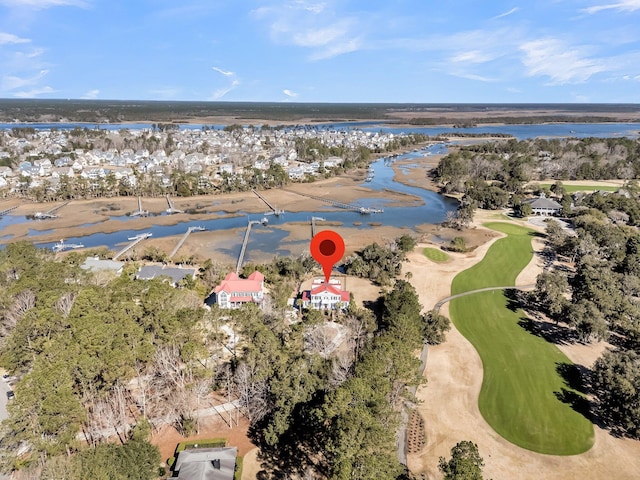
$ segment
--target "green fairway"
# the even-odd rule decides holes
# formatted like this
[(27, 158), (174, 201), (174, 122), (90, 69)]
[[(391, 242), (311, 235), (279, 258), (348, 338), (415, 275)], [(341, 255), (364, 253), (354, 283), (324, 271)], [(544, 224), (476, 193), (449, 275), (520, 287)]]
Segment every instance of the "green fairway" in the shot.
[[(586, 191), (595, 191), (597, 190), (610, 192), (614, 192), (622, 188), (618, 186), (611, 186), (589, 185), (562, 185), (566, 193), (572, 193)], [(540, 187), (545, 188), (550, 188), (553, 184), (540, 184)]]
[[(557, 370), (572, 364), (570, 360), (554, 345), (528, 332), (521, 324), (524, 320), (524, 313), (509, 308), (507, 296), (499, 290), (474, 294), (453, 300), (450, 306), (451, 318), (458, 329), (474, 346), (482, 359), (484, 372), (483, 382), (479, 398), (479, 408), (486, 421), (503, 437), (513, 443), (527, 449), (546, 454), (567, 455), (582, 453), (593, 445), (594, 433), (592, 423), (570, 406), (570, 401), (579, 403), (583, 400), (580, 394), (571, 388)], [(531, 240), (533, 232), (520, 226), (495, 222), (486, 226), (509, 235), (493, 244), (480, 263), (456, 276), (451, 287), (453, 294), (490, 286), (513, 285), (517, 275), (532, 258)]]
[(423, 254), (429, 259), (436, 262), (444, 262), (450, 259), (450, 256), (445, 252), (439, 249), (427, 247), (423, 249)]

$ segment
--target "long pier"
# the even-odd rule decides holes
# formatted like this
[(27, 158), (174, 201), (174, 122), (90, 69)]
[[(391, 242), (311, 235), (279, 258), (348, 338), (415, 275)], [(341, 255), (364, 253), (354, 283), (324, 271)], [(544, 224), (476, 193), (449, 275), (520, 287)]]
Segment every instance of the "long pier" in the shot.
[(256, 224), (260, 224), (264, 221), (249, 221), (244, 237), (240, 253), (238, 259), (236, 267), (236, 273), (239, 273), (242, 266), (246, 249), (250, 234), (252, 226)]
[(197, 226), (192, 226), (194, 227), (189, 227), (186, 232), (172, 251), (169, 255), (169, 259), (173, 258), (173, 257), (182, 246), (190, 234), (195, 231), (202, 231), (207, 230), (203, 227)]
[(116, 260), (125, 253), (143, 240), (152, 236), (152, 234), (147, 232), (136, 236), (132, 242), (118, 252), (114, 256), (111, 260)]
[(0, 211), (0, 216), (2, 216), (6, 215), (19, 207), (19, 205), (15, 205), (17, 206), (14, 206), (2, 211)]
[(366, 214), (383, 213), (385, 210), (379, 209), (359, 206), (336, 201), (322, 197), (312, 195), (294, 191), (286, 189), (282, 189), (282, 190), (326, 203), (342, 209), (353, 211), (364, 215)]
[(67, 205), (72, 201), (70, 200), (67, 201), (45, 212), (37, 212), (34, 214), (34, 218), (37, 219), (48, 219), (57, 218), (57, 215), (55, 215), (55, 212)]
[(277, 208), (269, 203), (264, 196), (254, 189), (252, 189), (252, 191), (258, 198), (262, 200), (273, 213), (273, 215), (278, 216), (282, 215), (284, 214), (284, 210), (277, 209)]

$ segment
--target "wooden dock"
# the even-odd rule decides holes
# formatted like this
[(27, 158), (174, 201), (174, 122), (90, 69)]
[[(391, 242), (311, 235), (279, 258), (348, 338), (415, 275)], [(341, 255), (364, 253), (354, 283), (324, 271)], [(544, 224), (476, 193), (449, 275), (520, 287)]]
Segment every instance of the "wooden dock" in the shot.
[(318, 221), (326, 221), (326, 219), (325, 218), (312, 216), (311, 219), (311, 237), (312, 239), (315, 235), (315, 222)]
[(166, 198), (168, 204), (168, 208), (166, 209), (166, 213), (170, 214), (183, 213), (183, 211), (178, 209), (174, 207), (173, 203), (171, 200), (169, 195), (167, 193)]
[(19, 205), (17, 205), (12, 207), (11, 207), (2, 211), (0, 211), (0, 216), (3, 216), (8, 214), (19, 207)]
[(37, 212), (34, 214), (34, 218), (38, 220), (46, 219), (50, 219), (57, 218), (57, 215), (54, 213), (63, 207), (71, 203), (71, 199), (67, 201), (45, 212)]
[(269, 203), (266, 198), (253, 188), (252, 191), (257, 197), (263, 201), (272, 212), (269, 213), (276, 216), (279, 216), (285, 214), (284, 210), (277, 209), (277, 208)]
[(111, 260), (116, 260), (125, 253), (143, 240), (152, 236), (152, 233), (147, 232), (136, 236), (134, 240), (129, 244), (118, 252), (114, 256)]
[(244, 258), (252, 226), (258, 224), (264, 224), (264, 221), (249, 221), (244, 237), (240, 253), (238, 259), (235, 272), (239, 274)]
[(382, 213), (385, 211), (383, 209), (379, 209), (367, 207), (363, 207), (351, 204), (340, 202), (325, 198), (286, 189), (281, 189), (284, 191), (302, 196), (316, 200), (335, 206), (335, 207), (360, 213), (362, 215), (378, 213)]
[(186, 232), (172, 251), (169, 255), (168, 257), (169, 259), (173, 258), (173, 257), (182, 246), (190, 234), (195, 231), (202, 231), (206, 230), (204, 227), (196, 226), (192, 227), (189, 227)]
[(147, 210), (143, 210), (141, 197), (139, 195), (138, 200), (138, 210), (131, 213), (130, 216), (147, 216), (149, 212)]

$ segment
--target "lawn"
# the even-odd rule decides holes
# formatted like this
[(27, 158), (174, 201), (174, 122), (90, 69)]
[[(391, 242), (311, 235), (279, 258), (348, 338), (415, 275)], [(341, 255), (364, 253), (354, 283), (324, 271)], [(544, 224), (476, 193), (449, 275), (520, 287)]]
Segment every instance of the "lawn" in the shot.
[[(569, 185), (563, 184), (563, 187), (566, 193), (572, 193), (586, 191), (594, 191), (599, 190), (603, 191), (614, 192), (622, 188), (618, 186), (612, 186), (590, 185)], [(545, 188), (543, 187), (549, 188), (553, 185), (551, 184), (540, 184), (540, 187)]]
[(423, 249), (423, 253), (425, 257), (435, 262), (444, 262), (449, 260), (450, 256), (445, 252), (441, 250), (436, 248), (427, 247)]
[[(571, 406), (570, 402), (582, 403), (582, 396), (570, 387), (558, 371), (571, 365), (570, 360), (554, 345), (528, 332), (522, 325), (525, 321), (523, 312), (509, 308), (507, 297), (500, 290), (469, 295), (452, 301), (450, 308), (451, 318), (458, 329), (474, 346), (482, 359), (484, 372), (478, 407), (486, 421), (504, 438), (517, 445), (536, 452), (559, 455), (570, 455), (584, 452), (593, 445), (594, 433), (591, 422)], [(519, 226), (502, 223), (493, 223), (486, 225), (509, 235), (491, 246), (483, 261), (455, 277), (452, 287), (453, 294), (489, 286), (513, 285), (517, 275), (531, 259), (533, 253), (531, 246), (532, 231)]]

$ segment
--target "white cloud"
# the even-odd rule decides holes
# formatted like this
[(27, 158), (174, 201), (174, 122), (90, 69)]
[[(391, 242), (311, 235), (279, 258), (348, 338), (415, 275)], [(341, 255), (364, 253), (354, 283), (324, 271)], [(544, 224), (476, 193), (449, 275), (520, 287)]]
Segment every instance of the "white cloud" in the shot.
[(0, 45), (9, 44), (15, 44), (28, 43), (32, 40), (28, 39), (19, 37), (13, 34), (2, 32), (0, 32)]
[(282, 45), (291, 45), (312, 50), (310, 60), (316, 60), (326, 59), (361, 49), (366, 43), (360, 39), (364, 34), (364, 29), (362, 17), (353, 15), (331, 8), (328, 2), (316, 3), (305, 0), (290, 0), (282, 4), (274, 4), (256, 9), (251, 12), (252, 16), (267, 25), (272, 41)]
[(487, 52), (483, 52), (478, 50), (473, 50), (471, 51), (463, 52), (456, 55), (451, 58), (451, 61), (458, 63), (485, 63), (494, 59), (495, 59), (495, 56)]
[(235, 75), (235, 73), (231, 71), (227, 71), (215, 66), (211, 68), (213, 69), (213, 70), (225, 76), (231, 76)]
[(318, 51), (310, 56), (310, 60), (322, 60), (330, 58), (360, 50), (362, 47), (362, 42), (358, 39), (351, 39), (342, 43), (338, 43), (332, 44), (328, 46), (323, 49)]
[(601, 60), (588, 58), (583, 49), (571, 47), (558, 40), (551, 38), (546, 38), (523, 43), (519, 48), (524, 54), (523, 63), (527, 68), (527, 76), (548, 76), (551, 85), (560, 85), (570, 83), (578, 83), (586, 81), (593, 75), (608, 70)]
[(297, 0), (293, 3), (300, 6), (303, 9), (310, 12), (317, 14), (321, 13), (327, 7), (326, 3), (315, 3), (308, 2), (304, 0)]
[(100, 92), (100, 90), (96, 89), (92, 89), (84, 94), (81, 98), (86, 99), (96, 99), (98, 96)]
[(325, 28), (314, 30), (308, 30), (292, 34), (292, 40), (295, 45), (303, 47), (315, 47), (324, 46), (341, 38), (348, 32), (344, 25), (332, 25)]
[(13, 92), (13, 96), (17, 98), (33, 98), (39, 95), (53, 93), (56, 91), (48, 85), (43, 87), (36, 88), (26, 91)]
[(284, 89), (283, 92), (287, 97), (294, 98), (298, 96), (298, 93), (292, 91), (288, 89)]
[(640, 9), (640, 0), (622, 0), (622, 1), (615, 3), (598, 5), (586, 8), (581, 11), (591, 14), (606, 10), (615, 10), (623, 12), (633, 12)]
[(41, 70), (38, 74), (32, 77), (27, 78), (9, 75), (4, 76), (2, 79), (2, 90), (13, 90), (27, 86), (31, 86), (35, 85), (44, 77), (49, 73), (48, 70)]
[(501, 14), (498, 15), (492, 18), (496, 19), (503, 18), (517, 12), (519, 9), (519, 7), (515, 7), (510, 10)]
[(36, 9), (42, 9), (59, 6), (66, 6), (87, 7), (88, 3), (83, 0), (0, 0), (0, 5), (4, 5), (10, 7), (24, 7)]
[(241, 84), (238, 80), (233, 80), (233, 81), (230, 86), (225, 87), (215, 90), (208, 100), (213, 101), (218, 100), (222, 98)]

